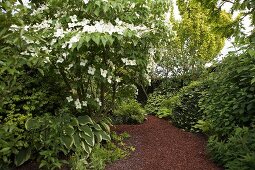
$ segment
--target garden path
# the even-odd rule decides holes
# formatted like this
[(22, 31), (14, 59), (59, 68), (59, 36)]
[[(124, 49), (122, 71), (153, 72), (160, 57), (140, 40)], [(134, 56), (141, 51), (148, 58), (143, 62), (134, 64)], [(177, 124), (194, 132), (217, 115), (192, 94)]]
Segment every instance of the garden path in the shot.
[(140, 125), (118, 125), (112, 129), (118, 133), (127, 132), (132, 136), (128, 139), (127, 143), (133, 146), (137, 149), (129, 155), (127, 158), (117, 161), (114, 163), (107, 166), (105, 170), (221, 170), (222, 168), (218, 167), (210, 160), (206, 154), (206, 138), (201, 135), (183, 131), (183, 130), (177, 128), (167, 121), (162, 119), (157, 118), (153, 116), (148, 116), (146, 121)]

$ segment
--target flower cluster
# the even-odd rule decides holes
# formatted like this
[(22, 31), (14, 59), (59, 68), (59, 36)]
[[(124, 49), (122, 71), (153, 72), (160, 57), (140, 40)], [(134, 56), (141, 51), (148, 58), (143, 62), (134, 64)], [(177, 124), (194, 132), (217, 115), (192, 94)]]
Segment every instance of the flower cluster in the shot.
[(129, 66), (127, 65), (134, 66), (136, 65), (136, 60), (130, 60), (127, 58), (121, 58), (122, 62), (126, 65)]

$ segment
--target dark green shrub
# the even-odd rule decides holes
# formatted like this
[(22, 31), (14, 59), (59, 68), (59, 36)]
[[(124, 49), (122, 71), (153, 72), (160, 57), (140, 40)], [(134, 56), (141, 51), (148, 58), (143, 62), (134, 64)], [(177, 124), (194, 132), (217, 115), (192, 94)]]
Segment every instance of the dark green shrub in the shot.
[(156, 92), (153, 93), (149, 95), (147, 102), (145, 106), (145, 109), (148, 114), (151, 114), (156, 115), (160, 109), (162, 101), (165, 99), (165, 95), (158, 94), (157, 90)]
[(125, 144), (124, 141), (127, 137), (131, 137), (126, 133), (123, 133), (119, 135), (115, 134), (117, 133), (112, 133), (111, 136), (112, 140), (107, 142), (104, 144), (100, 145), (96, 145), (92, 150), (92, 151), (91, 155), (88, 160), (87, 169), (100, 170), (104, 170), (106, 165), (122, 158), (126, 157), (130, 152), (134, 150), (134, 148)]
[(217, 72), (211, 74), (208, 80), (208, 84), (209, 86), (208, 90), (203, 93), (203, 96), (200, 101), (200, 106), (205, 114), (205, 120), (210, 126), (210, 133), (216, 135), (221, 139), (229, 138), (227, 137), (233, 132), (236, 127), (252, 127), (255, 123), (255, 86), (254, 82), (255, 72), (254, 73), (255, 65), (255, 57), (245, 53), (239, 56), (231, 55), (225, 59), (217, 68)]
[(197, 130), (193, 127), (197, 122), (197, 121), (203, 117), (203, 113), (201, 112), (199, 107), (198, 104), (199, 100), (201, 97), (202, 92), (205, 88), (203, 83), (199, 82), (193, 82), (188, 86), (186, 86), (181, 89), (179, 93), (169, 99), (166, 100), (162, 102), (162, 106), (165, 107), (170, 110), (172, 122), (178, 127), (188, 130), (193, 131)]
[(6, 121), (2, 124), (0, 124), (0, 169), (8, 169), (8, 165), (14, 164), (18, 166), (22, 164), (30, 158), (31, 152), (31, 148), (29, 148), (29, 134), (25, 129), (24, 125), (26, 121), (31, 115), (26, 116), (24, 115), (19, 114), (11, 115), (11, 114), (3, 121)]
[(69, 163), (64, 159), (59, 156), (65, 154), (67, 158), (71, 153), (76, 152), (86, 160), (90, 154), (93, 147), (103, 140), (107, 141), (111, 139), (109, 135), (110, 127), (106, 124), (110, 124), (108, 118), (97, 123), (87, 116), (82, 116), (76, 117), (72, 115), (66, 114), (55, 116), (46, 114), (43, 116), (39, 116), (34, 118), (21, 116), (17, 119), (16, 117), (12, 118), (10, 124), (8, 121), (0, 126), (0, 160), (0, 167), (6, 167), (9, 165), (14, 165), (19, 166), (34, 156), (41, 162), (39, 166), (48, 169), (60, 168), (64, 164)]
[(217, 136), (211, 136), (209, 139), (207, 148), (213, 159), (220, 164), (225, 166), (226, 169), (235, 170), (248, 170), (255, 169), (255, 130), (244, 127), (245, 128), (236, 128), (233, 135), (231, 135), (228, 139), (224, 141), (220, 140)]
[(122, 102), (114, 112), (113, 115), (113, 120), (117, 123), (125, 123), (130, 124), (137, 123), (141, 123), (144, 121), (146, 113), (144, 109), (142, 108), (141, 104), (140, 104), (135, 100), (128, 100), (123, 102)]

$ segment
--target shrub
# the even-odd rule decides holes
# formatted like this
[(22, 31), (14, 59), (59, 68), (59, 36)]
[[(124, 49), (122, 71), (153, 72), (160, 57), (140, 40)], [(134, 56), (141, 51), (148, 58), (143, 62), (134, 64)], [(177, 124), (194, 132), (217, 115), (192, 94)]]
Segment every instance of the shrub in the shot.
[(222, 165), (224, 165), (226, 169), (236, 170), (240, 169), (245, 170), (255, 169), (255, 131), (253, 128), (252, 130), (245, 127), (243, 128), (236, 128), (233, 135), (232, 135), (225, 141), (220, 140), (217, 136), (212, 136), (209, 138), (208, 145), (207, 147), (209, 152), (214, 160)]
[[(66, 155), (67, 157), (72, 153), (77, 151), (77, 154), (81, 156), (86, 160), (89, 156), (93, 147), (104, 140), (110, 140), (109, 131), (110, 129), (108, 125), (110, 120), (103, 120), (99, 122), (95, 122), (89, 116), (81, 116), (77, 117), (68, 114), (53, 116), (46, 114), (46, 115), (33, 118), (27, 118), (21, 115), (19, 119), (12, 118), (12, 122), (7, 122), (0, 126), (0, 130), (1, 134), (0, 143), (1, 162), (0, 167), (6, 167), (11, 164), (19, 166), (31, 158), (34, 154), (40, 161), (39, 168), (44, 167), (48, 169), (60, 168), (64, 164), (69, 163), (64, 159), (59, 157), (61, 155)], [(21, 123), (15, 123), (17, 119)]]
[(254, 78), (255, 74), (254, 72), (255, 58), (245, 53), (239, 56), (231, 55), (224, 59), (224, 60), (217, 68), (217, 72), (211, 74), (208, 80), (208, 84), (209, 86), (208, 90), (204, 92), (202, 97), (200, 101), (200, 106), (202, 110), (205, 114), (205, 120), (210, 126), (210, 133), (216, 135), (221, 139), (227, 139), (229, 135), (233, 132), (235, 128), (240, 127), (251, 127), (254, 125), (255, 121), (254, 111), (255, 107), (255, 98), (254, 91), (255, 93)]
[(125, 123), (130, 124), (137, 123), (141, 123), (144, 121), (146, 113), (144, 109), (142, 107), (137, 101), (133, 100), (130, 100), (122, 102), (114, 112), (113, 115), (113, 120), (117, 123)]
[(171, 116), (171, 118), (174, 124), (179, 127), (188, 130), (193, 131), (197, 130), (197, 129), (193, 127), (197, 122), (197, 121), (203, 117), (203, 113), (200, 110), (199, 105), (198, 107), (198, 102), (201, 96), (201, 94), (204, 89), (205, 88), (203, 83), (199, 82), (193, 82), (188, 86), (186, 86), (181, 89), (179, 93), (169, 99), (166, 99), (166, 100), (162, 102), (162, 106), (165, 107), (170, 110)]
[(25, 122), (31, 115), (26, 116), (19, 114), (15, 114), (17, 115), (10, 115), (5, 119), (5, 123), (1, 124), (0, 127), (0, 169), (8, 169), (9, 164), (14, 164), (17, 166), (21, 165), (23, 163), (30, 158), (31, 153), (31, 149), (29, 147), (29, 135), (24, 126)]
[(165, 99), (165, 95), (157, 94), (159, 93), (155, 92), (149, 95), (146, 105), (145, 106), (145, 108), (146, 112), (150, 114), (156, 115), (160, 109), (162, 101)]
[(123, 140), (130, 136), (126, 133), (123, 133), (119, 135), (115, 134), (117, 133), (112, 133), (111, 135), (112, 141), (109, 141), (105, 144), (99, 145), (95, 145), (97, 146), (93, 148), (90, 158), (89, 158), (87, 167), (88, 169), (99, 170), (104, 170), (106, 165), (106, 164), (111, 163), (122, 158), (126, 157), (133, 149), (133, 147), (132, 146), (128, 146), (123, 143)]

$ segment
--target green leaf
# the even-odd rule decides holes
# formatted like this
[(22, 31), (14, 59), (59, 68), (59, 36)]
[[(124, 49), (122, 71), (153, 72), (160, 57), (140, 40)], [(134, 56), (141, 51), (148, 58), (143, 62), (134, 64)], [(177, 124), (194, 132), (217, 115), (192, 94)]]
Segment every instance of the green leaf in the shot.
[(72, 147), (72, 146), (74, 142), (74, 138), (72, 136), (64, 135), (66, 136), (62, 136), (61, 139), (64, 144), (68, 150), (69, 149)]
[(106, 132), (110, 133), (110, 126), (109, 126), (104, 122), (100, 122), (100, 123), (103, 127), (105, 131), (106, 129)]
[(79, 124), (79, 120), (78, 122), (77, 118), (72, 118), (70, 124), (70, 125), (74, 126), (78, 126)]
[(100, 133), (102, 137), (102, 139), (109, 141), (111, 140), (111, 138), (109, 134), (108, 134), (104, 131), (100, 131)]
[(93, 124), (93, 123), (92, 119), (88, 116), (87, 115), (83, 116), (79, 116), (78, 119), (79, 124), (84, 125), (89, 124)]
[(44, 75), (44, 71), (42, 69), (38, 68), (38, 70), (42, 75), (43, 77)]
[(101, 41), (104, 47), (106, 46), (107, 42), (107, 38), (103, 36), (101, 37)]
[(74, 144), (78, 149), (81, 145), (81, 140), (79, 139), (81, 139), (79, 135), (76, 133), (73, 135), (74, 140)]
[(82, 138), (85, 139), (86, 143), (91, 146), (93, 147), (95, 143), (94, 134), (91, 136), (83, 135)]
[(83, 133), (91, 137), (92, 135), (93, 137), (93, 133), (91, 128), (87, 125), (82, 125), (84, 126), (80, 126), (79, 129), (80, 131), (85, 132)]
[(251, 84), (254, 84), (255, 83), (255, 79), (254, 77), (251, 81)]
[(36, 129), (38, 127), (38, 123), (39, 123), (36, 119), (32, 118), (30, 118), (26, 121), (25, 126), (25, 127), (27, 130)]
[(2, 149), (1, 148), (0, 153), (5, 153), (11, 149), (10, 147), (7, 147)]
[(98, 142), (100, 143), (102, 140), (102, 134), (101, 136), (100, 132), (96, 132), (94, 133), (96, 137)]
[(15, 158), (14, 162), (16, 166), (20, 166), (21, 165), (25, 162), (30, 159), (31, 155), (31, 149), (23, 149), (19, 151), (19, 152), (15, 157)]
[(98, 46), (100, 43), (100, 36), (97, 34), (93, 34), (92, 39)]
[(253, 103), (251, 103), (247, 106), (247, 110), (250, 111), (253, 107)]
[(67, 135), (72, 136), (73, 135), (75, 131), (73, 127), (74, 126), (69, 125), (63, 128), (63, 130), (64, 134)]
[(99, 124), (96, 124), (92, 126), (95, 128), (95, 129), (101, 131), (99, 130), (103, 130), (102, 129)]
[(86, 153), (90, 154), (92, 149), (90, 148), (92, 147), (90, 147), (86, 144), (83, 142), (81, 142), (81, 145), (83, 149), (84, 149)]

